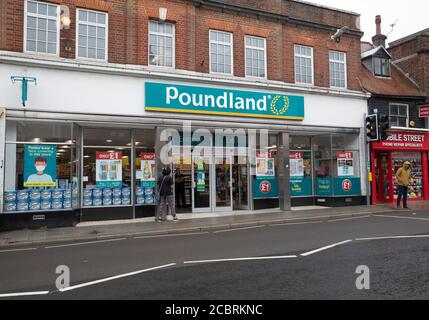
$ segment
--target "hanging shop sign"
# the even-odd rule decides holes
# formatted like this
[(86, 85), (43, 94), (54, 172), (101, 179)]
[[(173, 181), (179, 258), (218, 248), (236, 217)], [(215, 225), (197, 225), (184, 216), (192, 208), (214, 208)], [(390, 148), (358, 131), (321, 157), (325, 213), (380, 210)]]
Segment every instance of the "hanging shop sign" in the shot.
[(305, 178), (305, 173), (304, 152), (289, 152), (290, 166), (290, 183), (291, 197), (297, 197), (312, 196), (312, 178)]
[(337, 169), (338, 177), (353, 177), (354, 175), (354, 167), (353, 152), (337, 152)]
[(425, 118), (429, 117), (429, 105), (424, 105), (419, 107), (419, 117), (421, 118)]
[(274, 153), (270, 152), (256, 152), (256, 176), (253, 182), (254, 198), (255, 199), (278, 198), (279, 195), (278, 190), (278, 186), (277, 179), (275, 174), (275, 170)]
[(156, 184), (156, 168), (155, 153), (151, 152), (143, 152), (140, 154), (141, 172), (141, 187), (144, 188), (154, 188)]
[(122, 187), (122, 152), (100, 152), (96, 151), (96, 188), (118, 188)]
[(407, 132), (389, 131), (389, 136), (387, 140), (372, 143), (372, 149), (375, 150), (385, 151), (396, 150), (425, 151), (429, 151), (429, 133), (411, 132)]
[(52, 145), (24, 145), (24, 187), (56, 187), (56, 146)]
[(150, 111), (172, 112), (232, 116), (262, 118), (284, 119), (293, 120), (304, 120), (304, 97), (271, 93), (264, 93), (253, 91), (244, 91), (205, 87), (189, 86), (173, 84), (145, 82), (145, 110)]

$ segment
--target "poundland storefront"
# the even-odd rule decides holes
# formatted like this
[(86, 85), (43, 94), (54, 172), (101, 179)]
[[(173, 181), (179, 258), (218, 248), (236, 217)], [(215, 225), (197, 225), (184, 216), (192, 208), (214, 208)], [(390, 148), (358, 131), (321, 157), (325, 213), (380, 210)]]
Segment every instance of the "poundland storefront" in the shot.
[(21, 88), (9, 81), (2, 81), (0, 134), (1, 224), (2, 229), (45, 225), (54, 226), (69, 225), (76, 221), (152, 217), (156, 209), (155, 187), (162, 167), (169, 165), (176, 174), (176, 200), (179, 213), (210, 213), (271, 208), (289, 210), (291, 206), (361, 204), (366, 192), (362, 178), (365, 174), (363, 123), (367, 97), (360, 92), (323, 90), (275, 84), (268, 81), (264, 83), (185, 75), (175, 75), (131, 69), (88, 67), (87, 71), (72, 63), (67, 67), (43, 67), (32, 60), (32, 65), (24, 67), (14, 63), (0, 65), (0, 79), (10, 79), (11, 75), (24, 74), (37, 78), (37, 86), (30, 87), (26, 108), (21, 105)]

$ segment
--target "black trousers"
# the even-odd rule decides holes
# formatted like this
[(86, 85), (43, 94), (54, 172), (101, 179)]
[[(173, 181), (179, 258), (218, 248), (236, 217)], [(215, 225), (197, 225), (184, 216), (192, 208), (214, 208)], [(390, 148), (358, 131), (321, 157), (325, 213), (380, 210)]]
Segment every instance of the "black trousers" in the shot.
[(398, 193), (397, 204), (398, 208), (400, 206), (401, 198), (403, 199), (403, 207), (407, 207), (407, 202), (408, 190), (408, 186), (402, 186), (398, 185), (397, 191)]
[(176, 207), (186, 207), (185, 192), (185, 191), (184, 187), (176, 187), (175, 189)]

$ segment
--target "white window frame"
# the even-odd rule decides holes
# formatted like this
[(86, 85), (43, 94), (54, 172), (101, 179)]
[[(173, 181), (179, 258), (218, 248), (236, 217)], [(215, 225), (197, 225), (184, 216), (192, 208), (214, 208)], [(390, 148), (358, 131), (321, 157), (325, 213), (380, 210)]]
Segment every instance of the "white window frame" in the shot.
[[(314, 49), (313, 47), (297, 44), (295, 44), (294, 47), (294, 72), (295, 84), (310, 86), (314, 86)], [(309, 56), (298, 54), (295, 53), (295, 49), (297, 46), (311, 49), (311, 63), (312, 71), (311, 75), (312, 79), (311, 83), (304, 82), (300, 82), (295, 79), (297, 79), (296, 74), (297, 70), (296, 69), (296, 58), (298, 57), (309, 58)]]
[[(167, 69), (175, 69), (176, 67), (175, 63), (176, 61), (176, 57), (175, 50), (176, 52), (175, 33), (175, 23), (168, 22), (164, 22), (152, 19), (149, 19), (147, 24), (148, 32), (147, 45), (148, 63), (148, 67), (152, 68)], [(172, 66), (158, 65), (150, 64), (150, 35), (152, 34), (156, 36), (172, 37)], [(168, 24), (172, 25), (172, 35), (160, 32), (156, 32), (150, 31), (150, 22), (152, 22)]]
[[(267, 79), (267, 52), (267, 45), (266, 38), (255, 36), (249, 35), (245, 35), (244, 38), (245, 58), (245, 77), (247, 78), (266, 79)], [(247, 53), (247, 48), (260, 51), (263, 50), (259, 47), (257, 47), (246, 45), (246, 38), (253, 38), (262, 39), (264, 43), (264, 49), (263, 47), (264, 55), (264, 76), (262, 77), (255, 76), (247, 74), (247, 58), (246, 51)], [(232, 59), (234, 58), (231, 55)]]
[[(108, 45), (109, 25), (109, 15), (107, 12), (87, 9), (83, 8), (76, 8), (76, 29), (75, 50), (75, 58), (79, 60), (87, 60), (94, 61), (107, 62), (108, 58), (108, 51), (109, 43)], [(106, 24), (104, 25), (96, 23), (88, 22), (89, 21), (84, 22), (82, 22), (88, 26), (89, 25), (97, 27), (102, 26), (106, 28), (106, 34), (105, 41), (106, 45), (105, 50), (105, 55), (104, 59), (93, 58), (87, 57), (79, 57), (78, 54), (78, 49), (79, 45), (78, 41), (79, 33), (79, 11), (82, 11), (80, 10), (90, 12), (101, 13), (105, 14), (106, 18)]]
[[(24, 45), (24, 53), (32, 54), (37, 55), (47, 55), (52, 56), (59, 57), (60, 53), (60, 11), (60, 6), (57, 4), (34, 0), (24, 0), (24, 35), (23, 39)], [(39, 3), (56, 6), (57, 8), (56, 27), (57, 25), (57, 38), (56, 53), (43, 52), (33, 51), (27, 51), (27, 17), (30, 16), (37, 18), (42, 17), (49, 19), (49, 16), (42, 16), (38, 14), (30, 13), (28, 11), (28, 1)], [(37, 41), (36, 43), (36, 49), (37, 47)], [(36, 34), (37, 36), (37, 31)]]
[[(374, 75), (377, 77), (386, 78), (390, 78), (391, 76), (391, 68), (390, 63), (391, 63), (390, 59), (377, 57), (374, 57), (373, 60), (373, 65)], [(382, 64), (382, 60), (387, 60), (388, 64), (388, 75), (381, 74), (377, 74), (375, 66), (375, 62), (377, 58), (378, 59), (380, 60), (380, 65), (381, 71), (383, 71)]]
[[(234, 42), (233, 33), (231, 32), (224, 31), (213, 29), (209, 29), (209, 70), (210, 74), (224, 75), (228, 75), (233, 76), (234, 74), (234, 50), (233, 52)], [(217, 72), (212, 71), (211, 62), (211, 45), (212, 43), (226, 45), (230, 45), (231, 47), (231, 73), (227, 73)], [(217, 32), (221, 33), (228, 34), (231, 36), (231, 43), (216, 41), (212, 41), (210, 36), (211, 32)]]
[[(347, 90), (348, 86), (348, 78), (347, 80), (348, 75), (347, 64), (347, 53), (345, 52), (333, 50), (329, 50), (328, 56), (329, 60), (329, 78), (330, 86), (331, 88), (336, 89)], [(331, 62), (338, 63), (344, 63), (345, 81), (345, 86), (343, 87), (332, 86), (331, 83), (331, 73), (330, 64)], [(330, 52), (334, 52), (343, 54), (344, 56), (344, 61), (336, 60), (332, 60), (330, 57)]]
[[(389, 103), (389, 124), (391, 124), (391, 117), (404, 118), (404, 116), (396, 115), (391, 115), (391, 107), (394, 106), (400, 106), (404, 107), (405, 106), (407, 111), (406, 120), (406, 127), (403, 128), (408, 128), (409, 126), (409, 106), (408, 104), (400, 103)], [(399, 128), (399, 123), (398, 126)]]

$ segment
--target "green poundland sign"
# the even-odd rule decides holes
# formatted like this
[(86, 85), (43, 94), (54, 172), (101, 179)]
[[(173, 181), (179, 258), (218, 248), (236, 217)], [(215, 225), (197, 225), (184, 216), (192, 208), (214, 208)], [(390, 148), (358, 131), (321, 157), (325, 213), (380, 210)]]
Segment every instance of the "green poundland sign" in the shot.
[(304, 97), (278, 94), (247, 91), (231, 90), (216, 88), (189, 86), (161, 83), (146, 82), (145, 87), (145, 110), (152, 111), (201, 114), (246, 117), (297, 120), (304, 120)]

